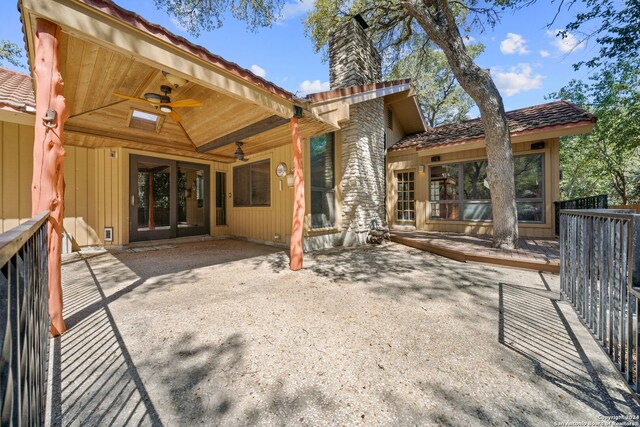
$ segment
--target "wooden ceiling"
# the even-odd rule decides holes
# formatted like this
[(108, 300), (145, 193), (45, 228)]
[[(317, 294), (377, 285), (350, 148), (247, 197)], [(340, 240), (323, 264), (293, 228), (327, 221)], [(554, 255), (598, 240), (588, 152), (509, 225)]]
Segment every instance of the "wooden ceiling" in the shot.
[[(149, 147), (151, 151), (167, 152), (220, 161), (232, 162), (236, 147), (234, 143), (203, 153), (197, 153), (197, 147), (249, 126), (273, 115), (270, 111), (256, 104), (239, 100), (191, 82), (173, 91), (170, 96), (173, 102), (183, 99), (196, 99), (204, 104), (199, 107), (174, 109), (181, 117), (179, 124), (147, 102), (127, 100), (114, 96), (115, 92), (134, 97), (141, 97), (148, 92), (160, 93), (160, 85), (169, 85), (161, 70), (142, 63), (131, 57), (63, 33), (61, 43), (61, 73), (65, 83), (65, 95), (70, 116), (64, 128), (70, 136), (67, 143), (90, 146), (121, 146), (137, 148)], [(288, 123), (243, 140), (243, 151), (248, 155), (292, 142)], [(159, 131), (129, 128), (130, 116), (133, 108), (161, 116)], [(309, 117), (303, 117), (299, 123), (303, 138), (329, 131), (329, 125)]]

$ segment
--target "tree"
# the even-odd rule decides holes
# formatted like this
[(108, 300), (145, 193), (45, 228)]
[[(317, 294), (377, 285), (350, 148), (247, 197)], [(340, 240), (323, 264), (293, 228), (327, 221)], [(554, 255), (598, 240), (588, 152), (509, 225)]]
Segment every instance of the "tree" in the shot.
[(474, 25), (493, 25), (497, 17), (495, 9), (491, 7), (475, 7), (476, 2), (450, 2), (446, 0), (353, 0), (345, 10), (340, 0), (316, 0), (314, 10), (308, 17), (307, 30), (319, 51), (326, 44), (333, 28), (341, 22), (356, 14), (362, 15), (368, 23), (374, 39), (384, 56), (396, 58), (407, 49), (426, 49), (435, 44), (443, 53), (457, 81), (479, 108), (484, 129), (488, 162), (487, 179), (490, 188), (494, 223), (493, 236), (493, 246), (503, 248), (515, 248), (518, 243), (517, 214), (515, 200), (513, 157), (509, 130), (501, 96), (488, 71), (476, 65), (465, 45), (459, 27)]
[(197, 37), (201, 31), (209, 31), (221, 27), (223, 23), (224, 16), (230, 13), (234, 18), (246, 22), (248, 29), (253, 30), (258, 28), (271, 26), (279, 17), (285, 0), (154, 0), (156, 7), (165, 10), (167, 14), (176, 17), (178, 24)]
[[(468, 119), (468, 114), (474, 102), (458, 83), (448, 64), (447, 60), (443, 52), (438, 49), (412, 49), (408, 55), (399, 59), (391, 66), (391, 70), (386, 77), (392, 79), (411, 78), (416, 90), (419, 104), (428, 126), (433, 127), (445, 124), (458, 122)], [(475, 44), (467, 47), (470, 54), (474, 59), (485, 50), (483, 44)]]
[[(583, 65), (593, 68), (610, 63), (634, 61), (640, 50), (640, 0), (581, 0), (587, 11), (577, 13), (574, 19), (566, 25), (566, 30), (560, 32), (559, 37), (565, 37), (568, 31), (582, 31), (585, 40), (595, 39), (599, 46), (599, 54), (589, 61), (576, 63), (574, 68), (579, 68)], [(573, 0), (567, 3), (569, 8), (576, 5), (577, 0)], [(584, 27), (594, 26), (584, 31)]]
[[(509, 130), (501, 96), (488, 72), (475, 64), (464, 43), (458, 26), (477, 25), (494, 25), (497, 16), (491, 2), (485, 7), (477, 6), (476, 0), (453, 2), (441, 0), (354, 0), (346, 3), (349, 9), (341, 10), (344, 3), (340, 0), (316, 0), (313, 11), (308, 17), (307, 28), (317, 48), (321, 48), (327, 41), (335, 25), (359, 13), (366, 19), (375, 35), (374, 40), (383, 51), (388, 47), (397, 54), (410, 46), (409, 42), (417, 40), (413, 36), (423, 34), (425, 43), (437, 45), (443, 52), (457, 80), (478, 106), (484, 128), (488, 161), (487, 178), (490, 187), (494, 222), (493, 243), (495, 247), (514, 248), (518, 243), (518, 233), (513, 172), (513, 158)], [(222, 1), (204, 0), (155, 0), (156, 5), (177, 17), (179, 23), (196, 35), (200, 29), (210, 29), (221, 25), (221, 17), (228, 7), (233, 16), (247, 21), (250, 27), (270, 25), (281, 10), (283, 0), (226, 0)], [(508, 0), (495, 0), (498, 5)]]
[(22, 49), (16, 44), (6, 40), (0, 40), (0, 64), (7, 62), (15, 66), (23, 67), (22, 63), (20, 62), (20, 58), (22, 54)]
[(594, 113), (599, 118), (592, 133), (566, 138), (561, 145), (561, 166), (563, 170), (563, 179), (561, 189), (564, 198), (591, 196), (595, 193), (609, 193), (613, 202), (625, 204), (640, 202), (640, 157), (638, 151), (640, 144), (640, 75), (638, 60), (630, 62), (620, 62), (614, 65), (610, 64), (590, 77), (591, 83), (573, 80), (558, 92), (549, 95), (550, 98), (560, 98), (567, 99)]

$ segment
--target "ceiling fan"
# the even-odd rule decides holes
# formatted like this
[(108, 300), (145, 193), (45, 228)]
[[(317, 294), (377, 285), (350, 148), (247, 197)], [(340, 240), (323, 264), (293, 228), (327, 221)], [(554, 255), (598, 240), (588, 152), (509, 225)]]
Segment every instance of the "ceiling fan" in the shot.
[(243, 143), (244, 142), (239, 141), (235, 143), (237, 147), (237, 148), (234, 154), (235, 154), (235, 158), (240, 161), (247, 161), (250, 159), (245, 158), (245, 155), (242, 149)]
[(118, 93), (114, 93), (115, 96), (122, 98), (141, 102), (145, 102), (157, 108), (164, 113), (169, 113), (171, 118), (176, 122), (180, 122), (181, 117), (172, 109), (177, 107), (181, 108), (194, 107), (198, 107), (202, 105), (202, 102), (194, 99), (186, 99), (172, 102), (169, 96), (172, 90), (170, 86), (161, 85), (160, 89), (162, 94), (150, 92), (144, 94), (142, 98), (134, 97)]

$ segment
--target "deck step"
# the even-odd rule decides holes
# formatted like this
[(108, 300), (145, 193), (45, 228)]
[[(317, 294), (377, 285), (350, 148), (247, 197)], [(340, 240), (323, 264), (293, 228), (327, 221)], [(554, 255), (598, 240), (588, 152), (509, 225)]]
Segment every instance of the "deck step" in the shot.
[(507, 257), (496, 254), (484, 255), (467, 251), (463, 251), (447, 248), (443, 246), (425, 242), (415, 238), (400, 236), (396, 234), (391, 234), (391, 241), (449, 258), (461, 262), (472, 262), (497, 265), (501, 266), (553, 273), (557, 275), (560, 271), (560, 266), (559, 262), (529, 258), (515, 257)]

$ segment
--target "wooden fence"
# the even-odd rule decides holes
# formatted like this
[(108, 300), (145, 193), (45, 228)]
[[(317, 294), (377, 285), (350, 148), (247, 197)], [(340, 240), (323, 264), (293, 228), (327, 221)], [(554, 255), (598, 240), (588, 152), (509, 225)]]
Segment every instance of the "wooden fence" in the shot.
[(617, 205), (609, 206), (610, 209), (618, 209), (631, 210), (635, 210), (636, 214), (640, 214), (640, 204), (631, 204), (627, 205)]
[(598, 210), (560, 210), (561, 289), (564, 297), (568, 300), (636, 392), (640, 391), (638, 387), (640, 326), (638, 322), (640, 306), (638, 299), (640, 295), (640, 215), (635, 215), (632, 211)]

